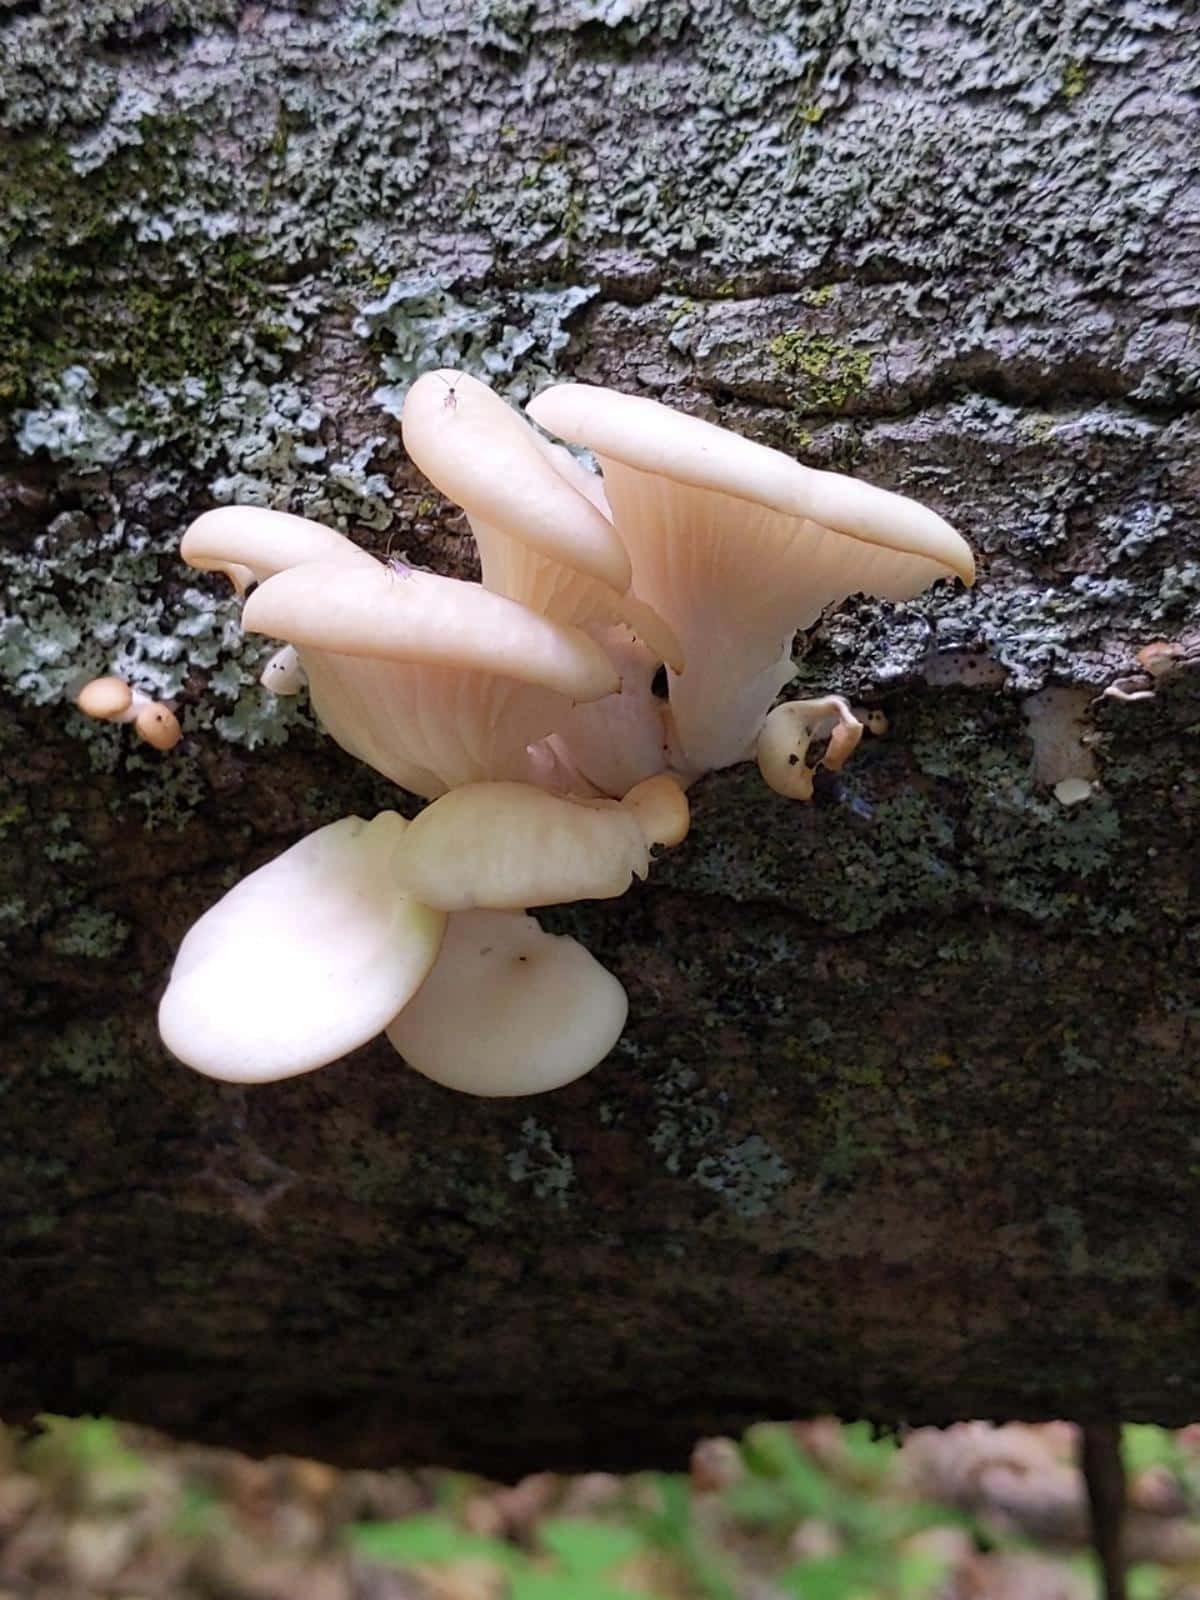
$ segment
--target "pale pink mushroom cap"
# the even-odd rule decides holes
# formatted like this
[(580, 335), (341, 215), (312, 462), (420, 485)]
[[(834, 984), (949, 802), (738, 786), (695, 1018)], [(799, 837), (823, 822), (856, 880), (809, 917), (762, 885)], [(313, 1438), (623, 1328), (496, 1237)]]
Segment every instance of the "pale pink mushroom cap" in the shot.
[(680, 646), (671, 629), (640, 599), (629, 593), (632, 569), (624, 544), (580, 479), (595, 478), (559, 448), (540, 438), (525, 418), (480, 381), (463, 372), (445, 369), (424, 374), (406, 394), (402, 423), (403, 438), (410, 457), (436, 487), (466, 511), (480, 551), (483, 585), (555, 620), (592, 630), (623, 622), (660, 659), (682, 667)]
[(635, 591), (673, 626), (684, 649), (685, 671), (670, 677), (670, 717), (682, 763), (693, 772), (728, 765), (751, 756), (759, 727), (777, 692), (793, 676), (789, 652), (794, 631), (814, 623), (824, 608), (858, 592), (899, 600), (912, 597), (942, 577), (973, 579), (973, 558), (963, 539), (937, 514), (912, 500), (842, 475), (808, 469), (774, 450), (653, 401), (576, 383), (547, 389), (528, 406), (529, 414), (547, 430), (596, 453), (615, 525), (631, 556)]
[(229, 577), (240, 595), (251, 585), (292, 566), (307, 562), (371, 563), (375, 559), (338, 531), (303, 517), (259, 507), (232, 506), (210, 510), (195, 520), (184, 534), (180, 549), (184, 560), (195, 569), (219, 571)]
[(320, 829), (241, 881), (199, 919), (183, 939), (159, 1013), (159, 1029), (166, 1047), (182, 1061), (207, 1076), (240, 1083), (270, 1081), (309, 1071), (341, 1056), (380, 1033), (410, 999), (433, 966), (444, 933), (445, 916), (400, 894), (387, 868), (407, 825), (396, 813), (382, 812), (369, 822), (352, 816)]
[(441, 954), (422, 986), (386, 1030), (390, 1041), (412, 1068), (450, 1088), (481, 1096), (514, 1096), (546, 1092), (577, 1078), (599, 1063), (615, 1045), (627, 1017), (627, 999), (620, 982), (574, 939), (545, 933), (533, 918), (513, 911), (471, 910), (449, 917)]
[(356, 564), (316, 562), (283, 570), (261, 584), (245, 604), (244, 627), (295, 644), (309, 683), (312, 702), (321, 722), (343, 747), (406, 788), (430, 798), (460, 784), (524, 773), (529, 764), (528, 747), (552, 732), (576, 703), (613, 693), (620, 681), (603, 649), (579, 630), (550, 620), (480, 586), (416, 570), (398, 573), (369, 558)]

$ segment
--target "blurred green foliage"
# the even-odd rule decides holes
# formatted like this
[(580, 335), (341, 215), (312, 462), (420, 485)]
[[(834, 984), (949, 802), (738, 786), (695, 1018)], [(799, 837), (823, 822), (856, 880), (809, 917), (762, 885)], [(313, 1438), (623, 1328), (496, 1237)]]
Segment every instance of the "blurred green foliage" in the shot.
[[(171, 1600), (236, 1600), (243, 1592), (235, 1569), (244, 1569), (248, 1595), (257, 1563), (278, 1558), (280, 1527), (307, 1515), (307, 1544), (290, 1552), (298, 1573), (324, 1559), (354, 1593), (350, 1571), (374, 1564), (408, 1573), (422, 1596), (487, 1595), (490, 1600), (747, 1600), (929, 1600), (954, 1591), (963, 1560), (1036, 1557), (1037, 1551), (1001, 1521), (920, 1498), (899, 1444), (864, 1424), (757, 1424), (739, 1441), (707, 1441), (717, 1451), (688, 1475), (650, 1471), (620, 1480), (597, 1473), (589, 1500), (586, 1479), (545, 1478), (545, 1495), (521, 1495), (537, 1478), (509, 1490), (464, 1473), (341, 1474), (315, 1463), (251, 1462), (231, 1454), (178, 1447), (102, 1418), (44, 1417), (30, 1436), (0, 1429), (0, 1511), (6, 1479), (37, 1486), (37, 1516), (63, 1525), (63, 1549), (79, 1549), (81, 1533), (123, 1520), (139, 1527), (130, 1551), (170, 1548)], [(1131, 1483), (1152, 1480), (1186, 1520), (1200, 1500), (1200, 1440), (1142, 1424), (1125, 1428), (1122, 1447)], [(1188, 1570), (1141, 1562), (1130, 1573), (1129, 1600), (1183, 1600), (1200, 1571), (1194, 1556)], [(1091, 1558), (1077, 1547), (1056, 1552), (1052, 1569), (1069, 1585), (1053, 1594), (1087, 1595), (1095, 1591)], [(377, 1486), (399, 1485), (404, 1514), (361, 1508), (352, 1480), (369, 1480)]]

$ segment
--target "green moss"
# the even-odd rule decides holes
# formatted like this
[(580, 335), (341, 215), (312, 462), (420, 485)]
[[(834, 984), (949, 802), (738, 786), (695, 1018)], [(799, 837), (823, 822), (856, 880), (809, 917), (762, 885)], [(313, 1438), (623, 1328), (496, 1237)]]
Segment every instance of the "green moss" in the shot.
[(47, 1057), (47, 1063), (51, 1071), (65, 1073), (87, 1085), (126, 1080), (131, 1074), (127, 1049), (122, 1049), (122, 1041), (114, 1024), (89, 1021), (69, 1025), (61, 1031)]
[(1067, 62), (1063, 70), (1062, 81), (1062, 95), (1068, 100), (1074, 99), (1084, 91), (1087, 81), (1086, 73), (1083, 64), (1076, 59), (1072, 59)]
[(213, 378), (230, 351), (237, 327), (252, 319), (263, 298), (260, 268), (243, 235), (213, 239), (195, 229), (185, 242), (174, 235), (154, 242), (139, 236), (142, 220), (180, 186), (191, 137), (165, 118), (141, 128), (140, 141), (123, 146), (93, 171), (78, 173), (63, 143), (47, 135), (7, 141), (0, 188), (0, 408), (17, 408), (32, 402), (40, 380), (83, 360), (107, 394), (133, 388), (134, 379), (164, 382), (186, 375)]
[(866, 389), (871, 367), (870, 353), (843, 344), (824, 334), (804, 328), (782, 333), (770, 342), (768, 350), (779, 371), (788, 378), (794, 404), (808, 411), (841, 411)]

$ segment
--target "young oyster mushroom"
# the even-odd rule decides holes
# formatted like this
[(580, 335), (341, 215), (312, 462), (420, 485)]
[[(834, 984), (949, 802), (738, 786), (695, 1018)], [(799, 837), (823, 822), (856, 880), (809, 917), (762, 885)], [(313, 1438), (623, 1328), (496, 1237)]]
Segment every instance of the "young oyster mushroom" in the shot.
[(646, 878), (653, 844), (678, 842), (687, 834), (687, 801), (678, 785), (665, 774), (633, 789), (622, 801), (569, 799), (520, 783), (478, 783), (454, 789), (421, 812), (398, 845), (392, 866), (402, 892), (447, 912), (481, 908), (510, 910), (623, 895), (634, 877)]
[(794, 632), (815, 622), (824, 608), (858, 591), (895, 600), (910, 598), (940, 578), (957, 575), (970, 584), (975, 567), (967, 544), (941, 517), (910, 499), (837, 474), (805, 468), (781, 453), (648, 399), (570, 383), (544, 390), (527, 409), (546, 430), (595, 452), (615, 526), (631, 556), (634, 590), (678, 633), (686, 670), (668, 674), (675, 763), (691, 774), (747, 760), (772, 700), (793, 674), (790, 652)]
[(859, 744), (864, 727), (841, 696), (831, 695), (812, 700), (787, 702), (774, 708), (765, 719), (756, 744), (756, 759), (763, 778), (774, 791), (786, 797), (808, 800), (813, 796), (814, 768), (807, 764), (807, 752), (813, 739), (828, 734), (828, 746), (820, 764), (833, 771), (839, 771)]

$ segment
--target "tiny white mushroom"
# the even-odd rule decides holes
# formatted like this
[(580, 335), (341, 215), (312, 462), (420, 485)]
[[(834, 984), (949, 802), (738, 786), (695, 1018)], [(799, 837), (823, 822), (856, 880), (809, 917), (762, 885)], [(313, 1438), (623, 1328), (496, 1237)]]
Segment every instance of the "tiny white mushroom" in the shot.
[(293, 645), (287, 643), (271, 656), (263, 669), (259, 679), (261, 685), (275, 695), (290, 696), (298, 694), (305, 683), (305, 676), (297, 651)]
[(574, 1080), (599, 1063), (617, 1042), (627, 1016), (627, 998), (619, 981), (573, 938), (547, 934), (532, 917), (513, 911), (471, 910), (448, 917), (444, 943), (434, 967), (416, 994), (386, 1029), (389, 1040), (413, 1069), (450, 1088), (481, 1096), (513, 1096), (546, 1092)]
[(1086, 779), (1074, 777), (1070, 777), (1061, 780), (1054, 785), (1053, 791), (1059, 803), (1068, 808), (1086, 801), (1094, 791), (1095, 785)]

